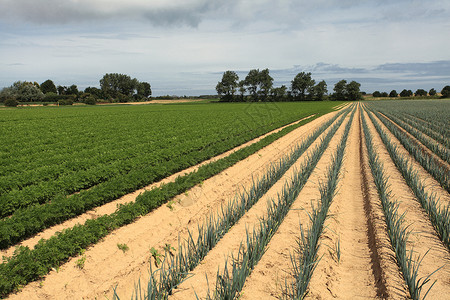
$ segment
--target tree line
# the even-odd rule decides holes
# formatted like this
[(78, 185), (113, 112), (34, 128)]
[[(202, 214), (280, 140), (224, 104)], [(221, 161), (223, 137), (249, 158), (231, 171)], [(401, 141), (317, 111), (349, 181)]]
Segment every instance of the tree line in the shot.
[(77, 85), (66, 86), (56, 85), (53, 81), (49, 79), (40, 84), (36, 82), (19, 81), (15, 82), (9, 87), (3, 88), (0, 92), (0, 101), (9, 106), (16, 106), (21, 102), (57, 102), (63, 105), (70, 105), (75, 102), (79, 102), (89, 104), (95, 104), (100, 101), (105, 102), (121, 102), (144, 101), (148, 100), (152, 93), (151, 86), (148, 82), (141, 82), (136, 79), (124, 74), (112, 73), (106, 73), (100, 81), (100, 88), (94, 87), (88, 87), (83, 91), (79, 91)]
[(230, 102), (235, 102), (276, 101), (321, 101), (326, 99), (337, 100), (345, 100), (356, 101), (362, 99), (362, 94), (360, 90), (360, 83), (353, 81), (349, 82), (342, 80), (336, 83), (334, 87), (334, 94), (328, 95), (327, 83), (323, 80), (317, 83), (312, 77), (311, 72), (299, 72), (293, 79), (289, 88), (284, 85), (277, 87), (273, 87), (273, 78), (270, 76), (268, 68), (262, 70), (256, 69), (252, 69), (243, 80), (239, 80), (239, 77), (236, 72), (228, 70), (223, 73), (222, 80), (217, 83), (216, 89), (221, 101)]
[[(426, 90), (422, 89), (417, 89), (415, 93), (412, 92), (412, 90), (408, 90), (404, 89), (399, 93), (395, 90), (392, 90), (389, 94), (386, 92), (374, 91), (372, 94), (373, 97), (380, 98), (386, 97), (395, 98), (400, 96), (401, 97), (426, 97), (428, 96), (433, 97), (437, 97), (437, 91), (433, 88), (427, 92)], [(441, 91), (441, 97), (444, 98), (450, 98), (450, 86), (445, 86)]]

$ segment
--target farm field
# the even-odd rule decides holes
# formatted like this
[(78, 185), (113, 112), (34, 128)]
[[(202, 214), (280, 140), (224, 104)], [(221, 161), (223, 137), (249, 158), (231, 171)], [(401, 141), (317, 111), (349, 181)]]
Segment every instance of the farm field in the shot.
[[(0, 244), (4, 260), (0, 267), (0, 295), (12, 299), (70, 299), (131, 298), (135, 293), (149, 294), (149, 299), (280, 299), (352, 299), (356, 298), (405, 299), (448, 299), (450, 292), (449, 131), (450, 101), (391, 101), (348, 103), (193, 104), (79, 108), (38, 108), (0, 111), (0, 125), (2, 137), (0, 191)], [(17, 244), (30, 247), (16, 249)]]

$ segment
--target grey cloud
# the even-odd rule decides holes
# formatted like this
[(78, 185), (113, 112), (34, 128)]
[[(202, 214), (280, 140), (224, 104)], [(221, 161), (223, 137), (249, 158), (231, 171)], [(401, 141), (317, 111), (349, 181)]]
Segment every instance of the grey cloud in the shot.
[(127, 1), (114, 1), (110, 3), (105, 1), (85, 0), (76, 1), (72, 0), (3, 0), (0, 3), (0, 19), (12, 21), (17, 20), (40, 24), (54, 24), (77, 23), (87, 21), (116, 20), (116, 21), (145, 19), (152, 24), (164, 26), (169, 25), (180, 25), (197, 26), (202, 19), (204, 14), (217, 9), (227, 1), (223, 0), (211, 2), (207, 0), (177, 1), (166, 1), (163, 5), (143, 0)]

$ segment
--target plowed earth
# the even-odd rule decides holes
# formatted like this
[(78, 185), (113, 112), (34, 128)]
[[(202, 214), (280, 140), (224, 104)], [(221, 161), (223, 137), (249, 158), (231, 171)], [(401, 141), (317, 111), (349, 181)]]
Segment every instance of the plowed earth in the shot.
[[(347, 141), (338, 186), (338, 190), (329, 209), (318, 252), (319, 261), (309, 284), (308, 299), (406, 299), (409, 295), (388, 236), (384, 215), (368, 162), (360, 113), (365, 114), (374, 145), (388, 175), (393, 197), (400, 202), (399, 212), (405, 215), (406, 224), (412, 231), (407, 248), (422, 259), (418, 277), (424, 277), (438, 269), (424, 289), (436, 282), (428, 294), (429, 299), (450, 299), (450, 253), (440, 240), (429, 219), (393, 162), (366, 111), (359, 103), (352, 108), (356, 110)], [(229, 202), (239, 190), (249, 188), (254, 180), (266, 172), (269, 166), (290, 152), (294, 146), (301, 144), (315, 129), (333, 117), (333, 112), (300, 127), (244, 160), (190, 190), (133, 223), (118, 229), (85, 252), (84, 268), (80, 269), (76, 262), (82, 257), (75, 257), (40, 281), (29, 284), (16, 294), (10, 295), (9, 299), (92, 299), (113, 298), (113, 288), (122, 299), (129, 299), (135, 290), (138, 279), (143, 287), (148, 283), (150, 263), (155, 268), (155, 262), (150, 253), (152, 247), (162, 253), (166, 243), (175, 246), (188, 237), (188, 231), (195, 233), (198, 225), (202, 225), (211, 214), (215, 215), (218, 209)], [(247, 279), (240, 295), (242, 299), (275, 299), (283, 297), (284, 282), (293, 282), (291, 256), (298, 248), (297, 241), (300, 236), (300, 224), (304, 229), (311, 225), (310, 217), (312, 206), (317, 207), (320, 200), (319, 185), (327, 180), (325, 175), (351, 116), (347, 114), (287, 215), (270, 241), (264, 254)], [(183, 283), (179, 285), (168, 299), (186, 299), (205, 298), (208, 292), (214, 291), (217, 271), (223, 269), (226, 258), (237, 254), (240, 243), (245, 241), (246, 231), (255, 228), (266, 214), (268, 200), (277, 198), (286, 183), (306, 160), (328, 131), (330, 126), (308, 149), (284, 175), (224, 236)], [(437, 194), (441, 199), (441, 205), (448, 205), (450, 196), (418, 163), (411, 164), (426, 182), (427, 192)], [(403, 154), (414, 160), (388, 130), (382, 126)], [(130, 250), (124, 252), (118, 248), (117, 244), (126, 244)], [(23, 242), (32, 245), (37, 241), (30, 240)], [(94, 217), (99, 215), (103, 208), (99, 208)], [(1, 254), (9, 255), (11, 250)]]

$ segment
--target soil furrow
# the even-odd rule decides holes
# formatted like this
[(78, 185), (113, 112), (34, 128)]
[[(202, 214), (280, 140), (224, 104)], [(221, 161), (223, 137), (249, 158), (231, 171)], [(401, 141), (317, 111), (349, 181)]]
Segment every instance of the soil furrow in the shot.
[(360, 125), (359, 118), (355, 118), (355, 123), (350, 132), (345, 153), (338, 193), (330, 206), (329, 217), (325, 223), (325, 229), (321, 239), (321, 244), (318, 254), (321, 259), (311, 278), (310, 287), (310, 292), (307, 298), (318, 299), (332, 299), (373, 298), (386, 295), (386, 287), (382, 278), (379, 254), (372, 250), (377, 250), (373, 225), (370, 219), (370, 211), (366, 210), (362, 188), (363, 183), (360, 174), (361, 159), (360, 154)]
[[(126, 298), (132, 294), (135, 284), (140, 277), (144, 284), (148, 277), (148, 263), (150, 256), (150, 248), (154, 247), (161, 252), (166, 243), (176, 246), (179, 235), (186, 236), (188, 228), (195, 232), (197, 224), (203, 222), (204, 218), (226, 201), (234, 196), (239, 186), (245, 186), (251, 183), (252, 178), (265, 171), (269, 163), (278, 159), (307, 136), (310, 132), (335, 114), (331, 113), (317, 119), (297, 129), (234, 166), (207, 180), (201, 185), (178, 197), (169, 205), (161, 207), (148, 215), (139, 219), (134, 223), (119, 229), (115, 231), (101, 242), (88, 249), (84, 255), (86, 259), (83, 269), (76, 268), (76, 263), (81, 257), (74, 258), (60, 268), (59, 272), (51, 272), (41, 284), (33, 283), (26, 286), (19, 294), (10, 296), (11, 299), (17, 299), (28, 298), (33, 299), (48, 298), (73, 299), (102, 297), (106, 295), (111, 298), (113, 287), (119, 284), (119, 294)], [(116, 247), (119, 243), (128, 245), (129, 250), (124, 253)]]
[[(373, 142), (381, 161), (382, 161), (391, 186), (392, 194), (393, 199), (399, 200), (399, 214), (405, 214), (405, 222), (411, 232), (409, 239), (410, 244), (408, 250), (414, 252), (413, 256), (423, 258), (418, 274), (419, 278), (423, 278), (441, 268), (438, 272), (434, 273), (430, 278), (432, 282), (425, 286), (423, 294), (424, 294), (433, 281), (437, 281), (428, 296), (431, 299), (446, 299), (448, 296), (448, 289), (450, 282), (450, 266), (448, 263), (450, 260), (450, 254), (436, 235), (435, 231), (425, 212), (422, 208), (391, 159), (383, 143), (370, 119), (367, 117), (369, 128), (373, 135)], [(391, 139), (394, 137), (390, 135)]]

